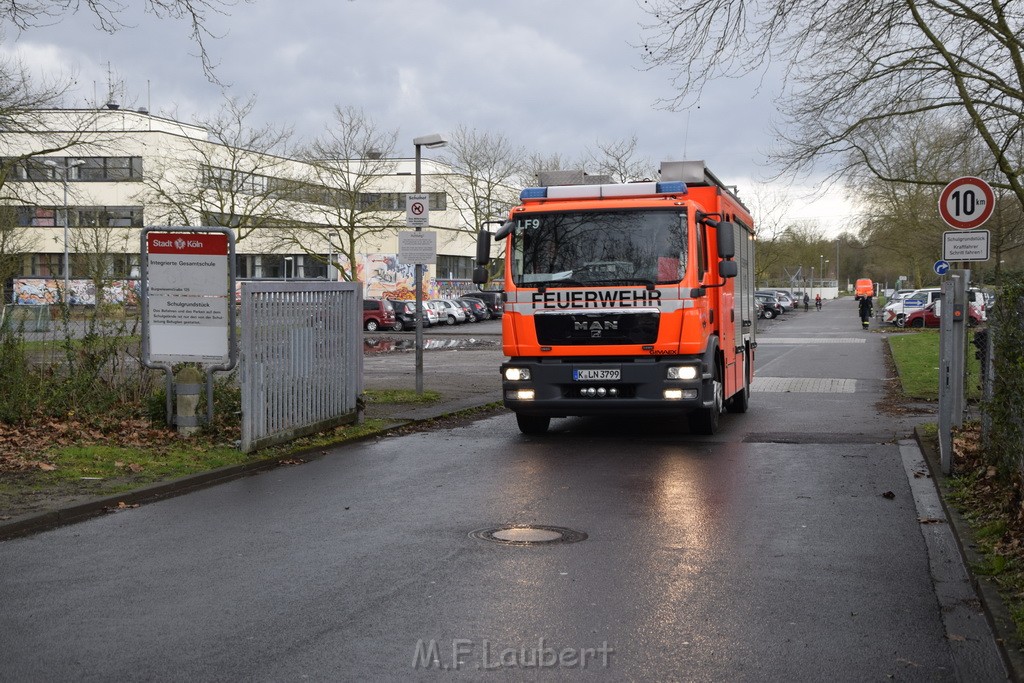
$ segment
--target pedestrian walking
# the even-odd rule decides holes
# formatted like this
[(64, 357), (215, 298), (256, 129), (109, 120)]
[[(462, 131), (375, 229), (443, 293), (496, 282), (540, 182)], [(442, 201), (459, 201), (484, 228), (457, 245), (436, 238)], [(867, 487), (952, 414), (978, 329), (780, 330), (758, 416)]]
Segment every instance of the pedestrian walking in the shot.
[(869, 328), (869, 321), (873, 314), (873, 308), (872, 297), (863, 294), (858, 304), (860, 318), (862, 322), (862, 328), (866, 330)]
[(810, 299), (808, 293), (805, 292), (803, 297), (803, 301), (804, 307), (805, 312), (809, 311), (809, 305)]

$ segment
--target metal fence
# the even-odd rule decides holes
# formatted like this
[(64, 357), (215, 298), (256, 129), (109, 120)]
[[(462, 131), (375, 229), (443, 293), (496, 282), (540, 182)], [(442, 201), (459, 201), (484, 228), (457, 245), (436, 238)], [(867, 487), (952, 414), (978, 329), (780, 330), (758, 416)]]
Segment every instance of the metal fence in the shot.
[(1004, 474), (1015, 472), (1024, 473), (1024, 403), (1020, 400), (1024, 392), (1024, 292), (1024, 282), (1013, 286), (1009, 286), (996, 295), (996, 305), (988, 310), (988, 327), (975, 334), (974, 343), (981, 363), (982, 407), (982, 444), (989, 464), (994, 465)]
[(241, 295), (241, 338), (240, 345), (242, 416), (242, 450), (246, 452), (359, 420), (357, 400), (362, 390), (362, 296), (360, 283), (307, 282), (244, 282)]

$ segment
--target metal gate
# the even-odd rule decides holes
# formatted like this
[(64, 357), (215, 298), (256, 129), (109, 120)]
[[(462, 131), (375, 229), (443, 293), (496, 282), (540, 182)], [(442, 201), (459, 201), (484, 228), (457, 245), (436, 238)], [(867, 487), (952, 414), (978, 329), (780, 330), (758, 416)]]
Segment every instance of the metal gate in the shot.
[(362, 390), (363, 363), (362, 346), (362, 296), (360, 283), (320, 282), (244, 282), (241, 291), (241, 336), (240, 347), (242, 414), (242, 451), (246, 452), (359, 420), (357, 399)]

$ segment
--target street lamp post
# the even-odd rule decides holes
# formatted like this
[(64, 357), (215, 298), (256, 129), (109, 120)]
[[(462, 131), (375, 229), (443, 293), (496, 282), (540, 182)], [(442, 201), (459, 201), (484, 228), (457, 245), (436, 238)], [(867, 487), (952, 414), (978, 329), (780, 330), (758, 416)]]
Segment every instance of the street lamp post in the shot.
[[(423, 311), (423, 303), (422, 280), (423, 268), (421, 263), (415, 263), (415, 270), (416, 336), (415, 351), (415, 370), (416, 394), (422, 394), (423, 390), (423, 329), (422, 325)], [(415, 194), (421, 193), (422, 182), (421, 177), (421, 147), (438, 148), (447, 146), (447, 141), (438, 133), (414, 138), (413, 142), (415, 150)], [(418, 224), (414, 229), (418, 232), (422, 230)]]
[(61, 177), (63, 188), (63, 262), (62, 266), (63, 274), (63, 293), (61, 299), (66, 304), (70, 294), (69, 261), (69, 227), (68, 204), (68, 174), (70, 170), (83, 164), (84, 160), (78, 159), (61, 166), (54, 160), (44, 160), (44, 164), (54, 169), (54, 171), (61, 170)]
[(820, 255), (819, 262), (819, 289), (823, 292), (824, 274), (824, 259), (823, 255)]

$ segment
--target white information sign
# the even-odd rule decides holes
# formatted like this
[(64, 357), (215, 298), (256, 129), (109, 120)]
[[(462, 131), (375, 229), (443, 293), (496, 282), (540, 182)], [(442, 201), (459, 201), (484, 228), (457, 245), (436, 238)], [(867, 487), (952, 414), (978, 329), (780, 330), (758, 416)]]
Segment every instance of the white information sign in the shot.
[(180, 233), (152, 232), (147, 235), (148, 318), (150, 362), (185, 362), (222, 364), (229, 359), (229, 295), (228, 286), (229, 272), (227, 235), (222, 233)]
[(986, 230), (957, 230), (943, 232), (943, 259), (949, 261), (987, 261), (990, 257), (990, 232)]
[(408, 194), (406, 197), (406, 223), (407, 227), (422, 228), (429, 226), (429, 196), (426, 194)]
[(399, 262), (405, 264), (436, 264), (436, 231), (399, 231)]

